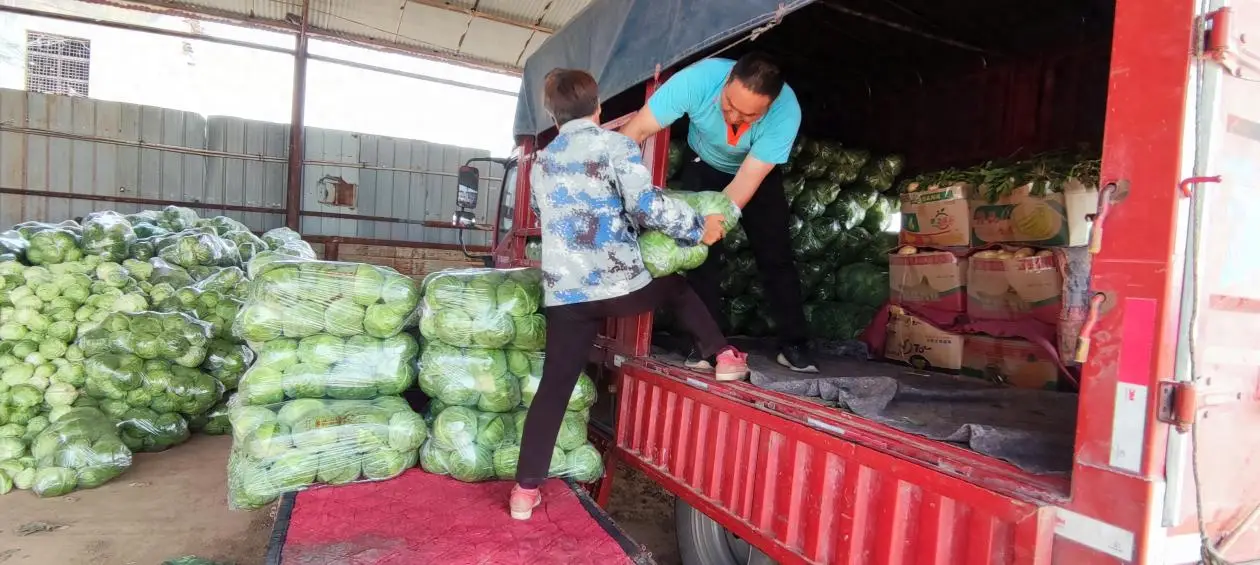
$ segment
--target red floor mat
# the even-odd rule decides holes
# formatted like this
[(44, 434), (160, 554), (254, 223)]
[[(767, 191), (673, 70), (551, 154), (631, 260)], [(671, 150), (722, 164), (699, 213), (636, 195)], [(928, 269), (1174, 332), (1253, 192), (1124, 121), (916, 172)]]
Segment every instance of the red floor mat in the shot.
[(544, 501), (527, 523), (510, 519), (506, 505), (512, 482), (465, 483), (413, 469), (394, 480), (306, 490), (294, 496), (286, 529), (283, 512), (278, 521), (271, 561), (287, 565), (399, 565), (403, 564), (496, 565), (528, 564), (599, 565), (644, 562), (627, 556), (628, 541), (609, 534), (610, 520), (591, 504), (587, 504), (565, 483), (554, 479), (543, 484)]

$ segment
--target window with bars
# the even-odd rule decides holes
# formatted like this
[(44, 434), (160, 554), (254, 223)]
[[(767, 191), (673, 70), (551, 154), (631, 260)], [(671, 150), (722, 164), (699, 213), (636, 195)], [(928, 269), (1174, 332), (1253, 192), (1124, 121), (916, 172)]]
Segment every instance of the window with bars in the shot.
[(37, 32), (27, 31), (26, 86), (28, 91), (86, 97), (89, 93), (89, 74), (91, 47), (90, 40)]

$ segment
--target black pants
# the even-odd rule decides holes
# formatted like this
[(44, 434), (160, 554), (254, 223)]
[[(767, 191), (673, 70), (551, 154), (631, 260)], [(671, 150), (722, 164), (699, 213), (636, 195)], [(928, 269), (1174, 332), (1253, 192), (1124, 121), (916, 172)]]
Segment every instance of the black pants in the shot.
[[(779, 167), (774, 167), (742, 211), (741, 223), (747, 235), (770, 307), (770, 314), (776, 324), (781, 345), (799, 345), (808, 339), (799, 275), (794, 261), (789, 231), (790, 210), (783, 186), (783, 177)], [(711, 248), (706, 261), (698, 268), (687, 273), (688, 280), (714, 317), (720, 320), (722, 301), (720, 286), (723, 276), (722, 268), (724, 244), (720, 241)], [(690, 153), (681, 173), (682, 187), (689, 191), (722, 191), (735, 176), (716, 170)]]
[(535, 488), (546, 479), (553, 449), (568, 402), (604, 320), (611, 317), (625, 317), (653, 311), (664, 305), (675, 310), (680, 321), (692, 335), (700, 352), (705, 358), (715, 355), (726, 346), (726, 341), (716, 322), (682, 276), (675, 275), (654, 280), (642, 289), (618, 298), (546, 308), (547, 324), (547, 338), (542, 378), (527, 415), (518, 462), (517, 483), (526, 488)]

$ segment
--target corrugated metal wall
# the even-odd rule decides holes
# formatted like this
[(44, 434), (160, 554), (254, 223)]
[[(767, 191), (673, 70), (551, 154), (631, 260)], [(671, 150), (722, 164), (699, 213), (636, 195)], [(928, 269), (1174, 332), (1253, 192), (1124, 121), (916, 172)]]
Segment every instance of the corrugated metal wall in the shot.
[[(199, 203), (202, 215), (224, 213), (260, 231), (283, 225), (288, 125), (214, 116), (207, 118), (190, 112), (105, 101), (0, 89), (0, 189), (29, 190), (49, 195), (0, 194), (0, 227), (28, 220), (59, 221), (106, 208), (127, 212), (156, 206), (100, 201), (104, 197), (138, 198)], [(454, 211), (458, 168), (470, 158), (488, 156), (487, 151), (342, 131), (306, 128), (303, 211), (369, 216), (410, 221), (449, 221)], [(303, 217), (301, 230), (304, 234), (373, 238), (415, 242), (456, 243), (457, 231), (394, 221), (315, 217)], [(480, 162), (483, 189), (476, 214), (480, 222), (493, 223), (503, 168)], [(321, 180), (331, 176), (358, 185), (354, 207), (320, 204)], [(489, 233), (469, 231), (467, 245), (488, 245)], [(267, 208), (276, 212), (225, 211), (212, 205)]]

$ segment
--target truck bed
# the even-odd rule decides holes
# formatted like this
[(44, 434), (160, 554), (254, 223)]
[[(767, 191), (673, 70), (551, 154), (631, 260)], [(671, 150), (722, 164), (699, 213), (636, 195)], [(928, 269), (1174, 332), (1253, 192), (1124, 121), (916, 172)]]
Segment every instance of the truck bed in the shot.
[[(765, 390), (788, 394), (830, 409), (840, 410), (889, 427), (929, 439), (952, 443), (1007, 462), (1031, 474), (1064, 474), (1070, 471), (1078, 395), (1042, 390), (1028, 390), (997, 386), (972, 378), (926, 372), (853, 356), (820, 355), (820, 373), (812, 375), (795, 373), (775, 363), (768, 353), (754, 352), (750, 357), (750, 384)], [(682, 356), (659, 351), (655, 359), (682, 368)]]
[[(682, 366), (683, 357), (662, 347), (654, 347), (652, 357), (627, 361), (645, 384), (661, 379), (693, 389), (687, 395), (713, 396), (742, 403), (835, 436), (954, 475), (1004, 493), (1048, 503), (1066, 499), (1075, 429), (1077, 394), (1004, 388), (970, 378), (917, 371), (907, 367), (832, 354), (820, 355), (820, 374), (802, 375), (785, 370), (771, 359), (764, 343), (743, 341), (739, 345), (750, 352), (751, 379), (744, 382), (720, 383)], [(632, 414), (625, 413), (626, 401), (621, 402), (618, 427), (630, 425), (632, 434), (658, 435), (650, 429), (637, 429), (643, 418), (676, 417), (680, 398), (666, 397), (629, 399)]]

